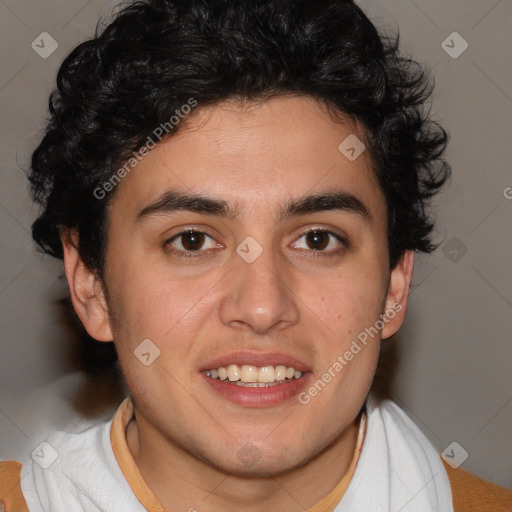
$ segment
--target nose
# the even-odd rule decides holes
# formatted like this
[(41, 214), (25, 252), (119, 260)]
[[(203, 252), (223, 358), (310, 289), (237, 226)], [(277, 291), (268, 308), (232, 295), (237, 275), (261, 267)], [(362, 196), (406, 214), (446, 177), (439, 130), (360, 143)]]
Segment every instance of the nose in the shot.
[(273, 330), (283, 329), (297, 323), (299, 319), (298, 297), (294, 293), (290, 281), (290, 274), (286, 267), (286, 261), (278, 259), (271, 249), (265, 249), (256, 260), (249, 263), (237, 254), (233, 254), (233, 268), (229, 275), (229, 283), (220, 305), (220, 313), (222, 324), (234, 328), (251, 330), (258, 334), (266, 334)]

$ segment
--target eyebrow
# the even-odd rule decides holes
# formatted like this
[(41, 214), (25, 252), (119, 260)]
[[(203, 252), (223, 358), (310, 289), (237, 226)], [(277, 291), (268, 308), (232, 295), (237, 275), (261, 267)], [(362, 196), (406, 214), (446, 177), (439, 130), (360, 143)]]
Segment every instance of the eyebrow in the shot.
[(230, 218), (236, 217), (239, 213), (238, 209), (230, 205), (224, 200), (176, 191), (168, 191), (163, 194), (154, 202), (142, 209), (136, 216), (136, 222), (148, 217), (156, 215), (172, 213), (176, 211), (187, 211)]
[[(136, 216), (136, 223), (151, 216), (168, 214), (178, 211), (186, 211), (235, 219), (240, 213), (240, 208), (231, 205), (225, 200), (177, 191), (167, 191), (154, 202), (143, 208)], [(362, 201), (355, 196), (345, 191), (332, 191), (324, 193), (304, 196), (287, 201), (278, 211), (278, 217), (280, 221), (284, 220), (290, 217), (332, 210), (347, 212), (356, 214), (368, 222), (372, 217), (369, 210)]]
[(295, 216), (333, 210), (352, 213), (356, 214), (366, 221), (368, 221), (372, 218), (369, 210), (363, 202), (355, 196), (345, 191), (336, 191), (313, 195), (306, 196), (288, 201), (282, 209), (279, 216), (280, 220)]

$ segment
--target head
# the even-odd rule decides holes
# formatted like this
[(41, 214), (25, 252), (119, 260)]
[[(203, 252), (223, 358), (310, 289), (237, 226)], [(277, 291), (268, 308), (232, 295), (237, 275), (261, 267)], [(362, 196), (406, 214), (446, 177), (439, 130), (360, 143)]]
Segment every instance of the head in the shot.
[[(426, 213), (429, 200), (445, 182), (450, 169), (441, 157), (448, 137), (424, 107), (431, 90), (424, 70), (398, 53), (398, 41), (383, 37), (351, 0), (301, 1), (154, 0), (129, 3), (99, 35), (75, 48), (62, 65), (50, 104), (51, 117), (45, 137), (34, 153), (30, 175), (34, 197), (44, 208), (33, 227), (33, 238), (51, 255), (63, 258), (74, 308), (91, 337), (101, 342), (114, 342), (123, 373), (145, 431), (175, 444), (182, 452), (229, 472), (276, 474), (304, 464), (340, 437), (358, 414), (376, 373), (381, 341), (395, 334), (404, 319), (415, 251), (431, 252), (433, 225)], [(228, 364), (288, 366), (304, 372), (287, 397), (248, 395), (219, 391), (206, 372)], [(258, 451), (249, 468), (241, 454), (248, 445)]]

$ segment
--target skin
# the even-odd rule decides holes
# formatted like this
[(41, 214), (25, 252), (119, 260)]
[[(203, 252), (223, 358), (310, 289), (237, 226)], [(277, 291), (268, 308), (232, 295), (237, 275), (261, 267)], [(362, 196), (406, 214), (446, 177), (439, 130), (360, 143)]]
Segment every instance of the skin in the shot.
[[(135, 418), (127, 429), (128, 446), (147, 484), (168, 511), (196, 510), (297, 511), (310, 508), (334, 488), (347, 470), (354, 453), (360, 411), (372, 383), (378, 359), (380, 341), (394, 334), (403, 322), (413, 267), (413, 252), (406, 251), (395, 269), (389, 270), (386, 231), (386, 203), (374, 174), (368, 150), (352, 163), (339, 152), (338, 145), (351, 133), (364, 140), (362, 128), (350, 119), (335, 123), (322, 104), (308, 97), (281, 97), (259, 103), (228, 102), (196, 111), (179, 133), (152, 150), (120, 184), (109, 207), (108, 241), (104, 276), (109, 303), (95, 274), (83, 264), (76, 249), (76, 233), (63, 237), (66, 272), (74, 306), (89, 334), (103, 342), (115, 342), (122, 367), (135, 407)], [(294, 398), (272, 407), (246, 407), (228, 402), (207, 385), (198, 370), (212, 358), (240, 349), (284, 352), (310, 365), (309, 384), (313, 383), (348, 349), (355, 338), (398, 302), (403, 308), (387, 321), (380, 335), (372, 339), (306, 406)], [(181, 210), (135, 219), (138, 213), (168, 189), (220, 198), (239, 209), (234, 219)], [(357, 197), (371, 213), (369, 219), (351, 211), (321, 211), (279, 220), (278, 211), (288, 199), (341, 189)], [(164, 243), (185, 228), (195, 228), (208, 234), (200, 257), (182, 258)], [(326, 234), (328, 247), (314, 251), (301, 233), (315, 227), (342, 235), (347, 245)], [(162, 353), (151, 366), (145, 366), (132, 354), (142, 340), (150, 338)], [(253, 263), (246, 263), (235, 249), (249, 235), (261, 245), (263, 252)], [(236, 455), (249, 442), (256, 448), (259, 460), (247, 465)], [(184, 237), (173, 240), (171, 248), (183, 251)]]

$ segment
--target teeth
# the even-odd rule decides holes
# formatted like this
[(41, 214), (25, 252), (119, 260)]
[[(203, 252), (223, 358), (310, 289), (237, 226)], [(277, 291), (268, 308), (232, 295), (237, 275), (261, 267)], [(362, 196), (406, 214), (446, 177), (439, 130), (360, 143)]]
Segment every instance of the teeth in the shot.
[(270, 366), (263, 366), (265, 367), (261, 367), (258, 371), (258, 382), (265, 383), (269, 382), (268, 383), (276, 381), (275, 380), (275, 371), (274, 367)]
[(286, 366), (280, 365), (275, 367), (275, 380), (278, 381), (282, 381), (286, 379)]
[(233, 364), (228, 366), (227, 371), (228, 381), (232, 382), (240, 380), (240, 368), (236, 365)]
[(249, 383), (257, 383), (258, 381), (258, 371), (257, 367), (253, 366), (246, 365), (242, 365), (240, 375), (240, 379), (242, 382)]
[(204, 372), (209, 377), (223, 381), (228, 381), (240, 386), (255, 387), (266, 387), (286, 382), (300, 378), (304, 372), (296, 370), (292, 367), (288, 367), (284, 365), (258, 367), (250, 365), (241, 365), (232, 364), (226, 367), (220, 367), (216, 369), (211, 369)]

